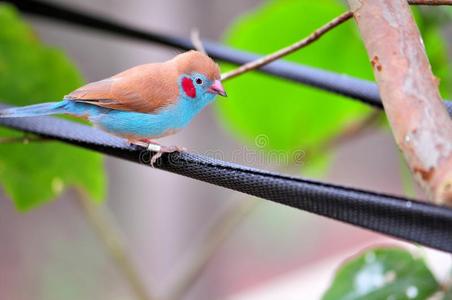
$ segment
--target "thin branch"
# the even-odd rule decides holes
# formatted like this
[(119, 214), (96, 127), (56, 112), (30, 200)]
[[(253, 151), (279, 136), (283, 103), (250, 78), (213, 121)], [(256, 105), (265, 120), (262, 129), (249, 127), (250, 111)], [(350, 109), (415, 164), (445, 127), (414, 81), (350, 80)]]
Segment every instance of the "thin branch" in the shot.
[(438, 89), (438, 81), (432, 73), (418, 29), (410, 12), (407, 2), (403, 0), (348, 0), (349, 5), (354, 14), (374, 70), (374, 74), (378, 84), (383, 104), (390, 123), (395, 139), (416, 179), (433, 201), (439, 204), (452, 204), (452, 123), (440, 96)]
[(222, 81), (230, 79), (240, 75), (246, 72), (257, 69), (276, 60), (281, 58), (298, 50), (312, 43), (317, 40), (326, 33), (332, 29), (348, 20), (353, 16), (352, 12), (346, 12), (333, 19), (324, 25), (313, 32), (307, 37), (285, 48), (279, 50), (269, 55), (263, 57), (256, 60), (243, 65), (233, 70), (222, 75)]
[(194, 285), (204, 271), (219, 248), (223, 245), (225, 241), (255, 209), (261, 201), (256, 199), (251, 199), (247, 196), (242, 198), (239, 204), (230, 208), (219, 217), (207, 232), (205, 240), (201, 242), (201, 246), (191, 253), (192, 258), (188, 260), (189, 264), (181, 273), (175, 285), (171, 290), (170, 294), (166, 299), (173, 300), (178, 300), (183, 299), (188, 292)]
[(411, 5), (427, 5), (431, 6), (448, 5), (452, 5), (452, 0), (408, 0), (408, 3)]
[(97, 206), (87, 197), (83, 191), (78, 190), (79, 197), (78, 198), (80, 203), (87, 218), (94, 228), (100, 240), (104, 245), (116, 264), (121, 273), (128, 282), (137, 299), (142, 300), (150, 300), (155, 298), (150, 296), (137, 269), (135, 267), (124, 243), (121, 233), (112, 220), (112, 216), (108, 214), (106, 210)]
[[(353, 12), (347, 11), (322, 26), (303, 39), (287, 47), (281, 49), (273, 53), (242, 65), (241, 66), (222, 75), (222, 82), (238, 76), (242, 74), (259, 68), (294, 52), (314, 42), (334, 28), (348, 20), (353, 16)], [(408, 3), (414, 5), (452, 5), (452, 0), (408, 0)], [(198, 35), (198, 42), (196, 42), (195, 35), (196, 31), (192, 31), (192, 40), (197, 50), (200, 44), (205, 54), (205, 51), (200, 40)]]

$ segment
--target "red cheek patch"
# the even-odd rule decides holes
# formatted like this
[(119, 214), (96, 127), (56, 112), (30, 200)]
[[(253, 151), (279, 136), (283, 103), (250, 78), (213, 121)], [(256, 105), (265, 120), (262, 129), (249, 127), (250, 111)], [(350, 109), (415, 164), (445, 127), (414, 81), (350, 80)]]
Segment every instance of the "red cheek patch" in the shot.
[(188, 97), (195, 98), (196, 96), (196, 90), (194, 85), (191, 79), (186, 77), (185, 76), (182, 80), (182, 86), (183, 90)]

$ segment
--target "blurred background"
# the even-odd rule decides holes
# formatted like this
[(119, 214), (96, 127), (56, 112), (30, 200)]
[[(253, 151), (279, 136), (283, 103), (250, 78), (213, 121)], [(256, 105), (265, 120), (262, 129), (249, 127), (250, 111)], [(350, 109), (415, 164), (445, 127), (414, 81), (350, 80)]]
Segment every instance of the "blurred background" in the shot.
[[(314, 299), (326, 289), (341, 261), (372, 245), (393, 244), (394, 240), (371, 232), (270, 202), (252, 199), (245, 195), (183, 177), (105, 156), (107, 187), (104, 206), (121, 232), (129, 255), (149, 293), (165, 300), (171, 292), (209, 242), (205, 239), (212, 227), (227, 214), (238, 220), (203, 270), (179, 299)], [(383, 118), (375, 115), (372, 125), (344, 143), (332, 144), (321, 143), (354, 122), (368, 117), (372, 112), (363, 106), (308, 88), (282, 82), (267, 85), (266, 81), (277, 81), (262, 75), (245, 75), (225, 84), (229, 99), (222, 99), (201, 113), (187, 129), (172, 137), (163, 139), (162, 143), (182, 145), (195, 153), (220, 155), (221, 159), (272, 170), (312, 177), (339, 184), (400, 195), (408, 193), (422, 199), (423, 195), (414, 189), (409, 176), (405, 176), (399, 154)], [(16, 210), (10, 198), (2, 195), (0, 201), (0, 298), (5, 299), (29, 300), (112, 299), (136, 299), (127, 282), (93, 228), (77, 192), (71, 186), (56, 198), (24, 213)], [(203, 38), (226, 42), (233, 46), (262, 53), (268, 53), (303, 37), (344, 9), (335, 1), (320, 1), (315, 5), (307, 1), (133, 0), (48, 0), (56, 3), (120, 21), (135, 27), (186, 37), (197, 27)], [(50, 46), (61, 49), (77, 67), (87, 82), (101, 79), (136, 65), (169, 59), (180, 51), (24, 15), (24, 21), (30, 25), (37, 39)], [(323, 39), (317, 48), (291, 56), (291, 60), (371, 79), (371, 70), (357, 33), (351, 21), (344, 30)], [(428, 35), (440, 34), (443, 47), (439, 50), (434, 38), (425, 44), (442, 53), (434, 56), (442, 81), (449, 75), (447, 60), (447, 40), (452, 32), (447, 22), (432, 22), (441, 19), (429, 9), (418, 15)], [(281, 150), (289, 157), (296, 149), (304, 151), (303, 160), (295, 162), (268, 159), (268, 152)], [(307, 5), (310, 10), (293, 12), (288, 24), (276, 23), (287, 12), (283, 5)], [(290, 283), (277, 287), (287, 294), (270, 294), (265, 291), (290, 277)], [(304, 298), (291, 291), (303, 288), (306, 293)], [(331, 118), (339, 122), (324, 126)], [(222, 235), (218, 227), (213, 236)], [(353, 36), (342, 40), (349, 31)], [(315, 148), (320, 143), (327, 149)], [(231, 67), (222, 65), (223, 71)]]

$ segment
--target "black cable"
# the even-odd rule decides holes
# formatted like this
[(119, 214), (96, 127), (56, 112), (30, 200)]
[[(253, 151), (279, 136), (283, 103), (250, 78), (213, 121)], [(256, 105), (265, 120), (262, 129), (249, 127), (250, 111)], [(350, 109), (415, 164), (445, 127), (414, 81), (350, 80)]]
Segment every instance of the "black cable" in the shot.
[[(0, 0), (4, 2), (12, 3), (23, 12), (44, 17), (66, 23), (103, 31), (108, 33), (155, 43), (185, 50), (194, 49), (191, 40), (159, 33), (137, 29), (104, 17), (96, 16), (42, 1), (32, 0)], [(279, 60), (262, 67), (259, 71), (268, 74), (300, 83), (306, 84), (314, 87), (359, 100), (364, 103), (382, 109), (383, 107), (380, 98), (377, 85), (370, 81), (356, 78), (349, 76), (289, 62)], [(203, 40), (204, 47), (209, 55), (216, 59), (239, 65), (252, 61), (261, 57), (260, 55), (234, 49), (214, 42)], [(445, 104), (452, 117), (452, 102), (447, 100)]]
[[(452, 210), (448, 208), (420, 202), (410, 199), (330, 184), (268, 172), (189, 153), (175, 153), (163, 156), (155, 167), (168, 171), (276, 202), (382, 233), (452, 253)], [(0, 119), (0, 124), (6, 126), (79, 146), (138, 163), (143, 163), (149, 159), (149, 153), (141, 148), (128, 145), (127, 141), (110, 135), (91, 127), (61, 119), (50, 117), (37, 117), (33, 118)]]

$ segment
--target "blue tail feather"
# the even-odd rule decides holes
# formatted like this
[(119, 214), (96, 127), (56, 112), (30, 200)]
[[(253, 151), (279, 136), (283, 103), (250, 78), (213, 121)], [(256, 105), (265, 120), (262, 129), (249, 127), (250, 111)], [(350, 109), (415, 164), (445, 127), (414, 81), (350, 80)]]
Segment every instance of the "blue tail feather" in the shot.
[(64, 100), (59, 102), (51, 102), (32, 105), (20, 107), (16, 107), (0, 110), (0, 118), (28, 117), (48, 115), (57, 114), (61, 114), (66, 113), (65, 107), (68, 102)]

